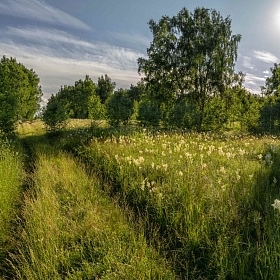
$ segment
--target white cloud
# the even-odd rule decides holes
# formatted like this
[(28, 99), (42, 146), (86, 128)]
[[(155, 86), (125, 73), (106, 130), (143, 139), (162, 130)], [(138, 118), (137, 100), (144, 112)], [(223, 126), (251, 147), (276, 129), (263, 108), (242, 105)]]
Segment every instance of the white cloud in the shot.
[(29, 45), (37, 46), (36, 51), (39, 51), (39, 54), (45, 51), (48, 53), (52, 53), (53, 56), (57, 56), (69, 58), (73, 58), (82, 60), (84, 59), (102, 63), (108, 63), (116, 68), (135, 69), (137, 58), (144, 55), (139, 52), (137, 52), (130, 49), (114, 46), (101, 42), (91, 42), (82, 40), (66, 32), (54, 29), (36, 28), (27, 28), (23, 29), (15, 28), (10, 28), (2, 33), (13, 42), (19, 41), (22, 45), (22, 39), (27, 40)]
[(268, 70), (266, 70), (262, 72), (264, 73), (262, 74), (268, 75), (270, 72)]
[(23, 18), (36, 20), (42, 22), (55, 24), (59, 24), (76, 28), (81, 29), (89, 30), (91, 28), (81, 21), (74, 17), (64, 12), (49, 5), (42, 1), (36, 0), (1, 0), (0, 7), (0, 14)]
[(102, 42), (95, 42), (80, 40), (79, 38), (65, 32), (54, 29), (48, 29), (28, 28), (24, 29), (14, 28), (9, 28), (5, 31), (0, 32), (1, 39), (0, 44), (0, 53), (14, 57), (28, 68), (33, 68), (40, 77), (42, 88), (46, 98), (49, 98), (50, 94), (58, 91), (61, 85), (70, 85), (87, 74), (95, 80), (102, 75), (108, 74), (111, 79), (116, 82), (118, 87), (129, 87), (131, 83), (136, 83), (140, 78), (137, 72), (137, 58), (144, 55), (133, 50), (110, 45)]
[(253, 65), (252, 60), (251, 58), (247, 56), (243, 56), (242, 59), (242, 66), (244, 67), (252, 70), (253, 69)]
[(249, 90), (252, 92), (256, 93), (260, 93), (260, 87), (265, 84), (265, 79), (264, 77), (260, 77), (255, 75), (251, 73), (246, 73), (244, 86)]
[(269, 52), (263, 51), (254, 51), (254, 57), (264, 62), (269, 63), (275, 63), (279, 60), (276, 56)]

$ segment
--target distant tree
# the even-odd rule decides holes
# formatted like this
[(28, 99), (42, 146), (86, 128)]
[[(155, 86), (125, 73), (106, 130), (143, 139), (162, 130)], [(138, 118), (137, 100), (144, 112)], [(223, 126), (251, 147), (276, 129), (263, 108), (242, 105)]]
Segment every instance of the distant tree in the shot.
[(279, 98), (278, 98), (274, 96), (267, 96), (264, 98), (264, 102), (263, 106), (260, 111), (260, 127), (263, 132), (275, 133), (280, 131), (280, 105)]
[(241, 35), (232, 35), (231, 28), (231, 21), (229, 17), (223, 19), (221, 15), (216, 11), (203, 8), (196, 8), (194, 13), (190, 13), (185, 7), (174, 17), (163, 16), (157, 24), (154, 20), (149, 21), (149, 25), (153, 35), (153, 41), (147, 52), (147, 58), (138, 58), (139, 72), (144, 74), (146, 83), (153, 85), (152, 96), (162, 102), (167, 104), (171, 100), (176, 100), (176, 96), (188, 95), (190, 102), (195, 103), (198, 108), (199, 118), (198, 128), (200, 129), (203, 123), (206, 107), (211, 96), (223, 94), (227, 88), (235, 82), (234, 65), (237, 58), (237, 48), (241, 38)]
[(141, 98), (142, 95), (145, 94), (145, 85), (143, 81), (139, 82), (135, 85), (131, 85), (128, 91), (128, 96), (134, 101), (135, 101), (139, 102)]
[(138, 106), (138, 110), (137, 119), (141, 125), (146, 126), (157, 126), (159, 125), (162, 118), (162, 112), (160, 107), (160, 103), (158, 101), (148, 98), (148, 96), (144, 96), (140, 101)]
[(271, 76), (266, 78), (265, 85), (266, 86), (261, 87), (262, 91), (263, 94), (267, 96), (274, 96), (279, 97), (280, 95), (280, 62), (279, 64), (275, 63), (273, 67), (270, 68), (271, 74)]
[(66, 108), (57, 97), (56, 95), (52, 95), (50, 99), (49, 99), (46, 107), (43, 113), (43, 118), (42, 118), (47, 128), (50, 132), (57, 132), (62, 129), (65, 128), (69, 116), (67, 113)]
[(89, 101), (88, 108), (88, 116), (92, 121), (92, 126), (97, 126), (105, 117), (105, 105), (101, 103), (100, 97), (97, 95), (92, 95)]
[(126, 125), (133, 113), (133, 105), (134, 105), (133, 101), (128, 95), (128, 90), (123, 89), (119, 89), (112, 95), (107, 99), (106, 104), (107, 116), (110, 124), (114, 126), (118, 126), (122, 123)]
[(93, 97), (96, 95), (96, 86), (95, 84), (87, 74), (84, 80), (85, 81), (80, 80), (76, 82), (75, 83), (75, 84), (71, 98), (71, 107), (74, 113), (75, 118), (79, 118), (84, 119), (89, 117), (89, 107)]
[(33, 119), (35, 114), (39, 109), (42, 95), (41, 87), (39, 85), (39, 79), (36, 73), (32, 70), (27, 69), (23, 64), (17, 62), (15, 58), (6, 58), (4, 55), (0, 62), (0, 131), (6, 134), (14, 131), (17, 120)]
[(264, 105), (261, 110), (260, 123), (262, 130), (268, 132), (279, 132), (280, 128), (280, 64), (275, 63), (273, 67), (270, 68), (271, 72), (271, 76), (267, 77), (264, 85), (261, 89), (264, 96)]
[(198, 117), (199, 115), (197, 106), (193, 103), (183, 96), (179, 98), (178, 98), (174, 104), (170, 109), (168, 117), (168, 121), (167, 124), (172, 127), (182, 128), (183, 129), (196, 130), (199, 123), (199, 119)]
[(64, 107), (64, 109), (67, 114), (69, 118), (77, 118), (84, 119), (89, 118), (90, 110), (92, 110), (92, 101), (96, 95), (96, 85), (87, 74), (84, 80), (79, 80), (75, 82), (74, 86), (70, 86), (64, 85), (66, 86), (61, 87), (57, 94), (52, 97), (53, 99), (57, 99), (60, 105)]
[(98, 78), (96, 93), (100, 97), (102, 105), (103, 104), (104, 104), (107, 99), (113, 94), (116, 86), (116, 83), (111, 80), (106, 73), (104, 77), (102, 74), (102, 76)]

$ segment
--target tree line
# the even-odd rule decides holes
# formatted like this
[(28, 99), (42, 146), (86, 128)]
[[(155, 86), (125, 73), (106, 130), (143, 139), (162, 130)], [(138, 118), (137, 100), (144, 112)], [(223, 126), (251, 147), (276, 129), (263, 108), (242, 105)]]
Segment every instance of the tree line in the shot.
[[(66, 85), (60, 88), (58, 92), (52, 95), (43, 111), (42, 118), (50, 130), (57, 130), (64, 126), (68, 118), (88, 118), (97, 124), (100, 120), (107, 119), (110, 125), (119, 126), (133, 120), (144, 126), (154, 126), (175, 127), (191, 130), (202, 131), (230, 129), (259, 132), (278, 132), (280, 128), (280, 64), (275, 63), (271, 70), (271, 76), (266, 79), (265, 84), (261, 89), (261, 95), (251, 93), (243, 85), (245, 76), (242, 72), (236, 73), (234, 69), (237, 58), (238, 45), (241, 39), (241, 34), (232, 34), (230, 17), (223, 18), (220, 13), (213, 9), (197, 8), (191, 13), (184, 7), (178, 14), (172, 17), (164, 16), (157, 22), (150, 20), (149, 27), (153, 36), (153, 40), (147, 50), (147, 58), (138, 58), (138, 72), (144, 76), (141, 81), (127, 89), (120, 88), (116, 90), (116, 84), (106, 74), (99, 77), (96, 83), (87, 75), (84, 80), (77, 80), (74, 85)], [(38, 76), (32, 69), (28, 69), (13, 58), (8, 59), (4, 55), (0, 64), (0, 130), (4, 133), (13, 131), (18, 120), (25, 119), (32, 119), (39, 106), (40, 99), (42, 95)]]

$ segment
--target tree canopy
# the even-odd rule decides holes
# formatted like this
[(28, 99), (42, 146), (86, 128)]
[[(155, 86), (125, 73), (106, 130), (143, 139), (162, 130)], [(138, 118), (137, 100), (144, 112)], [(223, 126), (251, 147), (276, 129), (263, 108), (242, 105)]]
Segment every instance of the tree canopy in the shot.
[(237, 58), (237, 47), (241, 39), (241, 35), (232, 35), (231, 26), (231, 21), (229, 17), (224, 19), (217, 10), (211, 10), (204, 8), (196, 8), (194, 13), (190, 13), (185, 7), (178, 14), (172, 17), (165, 16), (160, 19), (158, 23), (150, 19), (149, 26), (153, 36), (153, 40), (147, 52), (147, 58), (138, 58), (139, 72), (144, 74), (147, 85), (151, 88), (153, 97), (165, 103), (181, 95), (187, 95), (192, 101), (196, 103), (199, 109), (200, 119), (199, 126), (202, 125), (204, 112), (209, 96), (213, 96), (224, 93), (227, 88), (233, 84), (237, 77), (234, 71), (235, 62)]
[(107, 99), (114, 93), (114, 90), (116, 86), (116, 84), (114, 81), (113, 83), (111, 79), (106, 73), (104, 77), (102, 74), (102, 76), (98, 78), (97, 87), (97, 94), (100, 98), (101, 99), (101, 103), (104, 104)]
[(14, 131), (17, 120), (30, 120), (34, 118), (35, 113), (39, 110), (42, 93), (39, 83), (40, 82), (39, 78), (33, 69), (28, 69), (22, 64), (17, 62), (15, 58), (8, 58), (3, 56), (0, 63), (0, 131), (3, 133), (8, 133)]

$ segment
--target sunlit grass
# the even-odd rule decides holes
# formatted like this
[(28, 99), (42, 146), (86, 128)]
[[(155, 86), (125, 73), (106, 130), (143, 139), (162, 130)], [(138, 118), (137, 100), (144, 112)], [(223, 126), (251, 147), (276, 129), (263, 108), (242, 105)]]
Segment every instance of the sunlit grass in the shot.
[(174, 276), (165, 263), (155, 252), (147, 246), (143, 233), (136, 234), (129, 225), (121, 211), (99, 191), (100, 187), (98, 179), (93, 175), (89, 177), (79, 165), (70, 157), (50, 147), (50, 145), (41, 146), (35, 150), (37, 155), (36, 170), (34, 177), (34, 188), (26, 198), (23, 216), (25, 222), (20, 239), (19, 253), (14, 260), (15, 279), (159, 279), (174, 279)]
[[(111, 183), (111, 188), (106, 189), (111, 193), (120, 196), (138, 213), (146, 217), (147, 232), (158, 226), (158, 235), (154, 241), (161, 251), (168, 254), (178, 274), (189, 279), (227, 279), (277, 279), (280, 274), (277, 255), (280, 247), (280, 239), (277, 226), (279, 217), (275, 216), (271, 204), (279, 193), (278, 183), (280, 179), (279, 171), (273, 178), (270, 171), (278, 156), (273, 150), (278, 149), (279, 140), (272, 137), (260, 137), (246, 136), (242, 137), (205, 134), (161, 134), (137, 133), (133, 135), (98, 139), (94, 138), (89, 146), (79, 150), (80, 155), (91, 162), (94, 169), (107, 181)], [(267, 278), (269, 274), (273, 278)]]
[[(20, 240), (19, 255), (14, 259), (15, 277), (25, 279), (172, 279), (173, 275), (164, 260), (166, 256), (178, 279), (280, 279), (280, 213), (271, 206), (276, 199), (280, 199), (280, 140), (275, 137), (238, 136), (233, 133), (215, 135), (211, 134), (176, 132), (150, 132), (130, 127), (117, 129), (89, 128), (91, 123), (82, 121), (70, 122), (66, 131), (57, 136), (47, 138), (55, 147), (53, 151), (48, 144), (35, 152), (39, 158), (36, 167), (34, 192), (27, 196), (24, 217), (25, 224)], [(75, 151), (89, 166), (82, 168), (70, 157), (56, 151), (63, 146), (68, 151)], [(111, 203), (105, 195), (116, 197), (134, 225), (132, 229), (127, 223), (124, 214)], [(84, 172), (91, 169), (95, 174), (91, 179)], [(39, 138), (34, 138), (33, 148), (38, 145)], [(104, 193), (97, 190), (103, 189)]]

